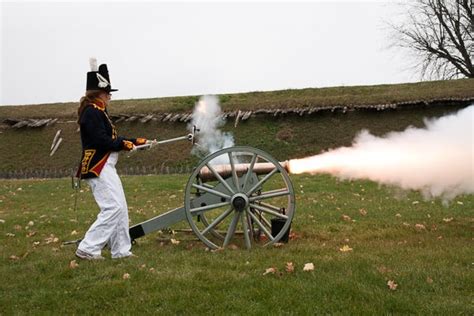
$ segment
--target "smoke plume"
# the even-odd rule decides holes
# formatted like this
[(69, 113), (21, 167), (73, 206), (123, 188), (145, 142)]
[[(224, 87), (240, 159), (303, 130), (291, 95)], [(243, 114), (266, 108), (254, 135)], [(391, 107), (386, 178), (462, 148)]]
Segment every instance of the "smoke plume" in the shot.
[[(195, 126), (199, 129), (197, 146), (195, 146), (192, 153), (200, 157), (213, 153), (221, 149), (234, 146), (234, 141), (233, 136), (229, 133), (223, 133), (220, 129), (225, 123), (217, 97), (213, 96), (202, 96), (198, 102), (196, 103), (193, 111), (191, 123), (188, 127), (191, 131), (193, 126)], [(214, 161), (213, 159), (212, 163), (225, 163), (228, 161)], [(221, 156), (227, 159), (227, 156)]]
[(473, 134), (474, 104), (453, 114), (433, 120), (425, 120), (426, 129), (410, 127), (402, 132), (392, 132), (383, 137), (377, 137), (364, 130), (355, 139), (351, 147), (342, 147), (316, 156), (290, 161), (290, 173), (329, 173), (344, 179), (369, 179), (380, 183), (399, 186), (404, 189), (421, 190), (427, 198), (438, 197), (445, 199), (451, 199), (460, 194), (474, 194), (474, 163)]

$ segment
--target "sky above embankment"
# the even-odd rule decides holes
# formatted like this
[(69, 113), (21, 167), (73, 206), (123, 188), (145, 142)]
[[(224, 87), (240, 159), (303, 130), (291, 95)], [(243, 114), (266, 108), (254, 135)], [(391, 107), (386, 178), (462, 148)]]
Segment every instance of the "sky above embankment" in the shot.
[(400, 7), (390, 1), (361, 1), (252, 2), (248, 1), (234, 2), (149, 2), (87, 2), (41, 2), (2, 1), (0, 6), (1, 50), (0, 105), (32, 104), (77, 101), (84, 93), (90, 57), (96, 57), (99, 63), (108, 63), (112, 86), (120, 90), (114, 94), (113, 99), (146, 98), (185, 95), (195, 95), (349, 85), (366, 85), (418, 81), (418, 75), (407, 69), (406, 53), (387, 48), (391, 43), (391, 33), (385, 22), (399, 19)]

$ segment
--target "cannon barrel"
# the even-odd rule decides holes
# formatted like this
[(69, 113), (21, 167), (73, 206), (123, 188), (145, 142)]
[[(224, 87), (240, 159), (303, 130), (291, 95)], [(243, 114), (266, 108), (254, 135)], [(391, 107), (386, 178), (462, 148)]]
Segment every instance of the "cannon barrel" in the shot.
[[(275, 164), (268, 162), (262, 163), (255, 163), (253, 167), (253, 172), (258, 175), (267, 174), (276, 168)], [(216, 165), (210, 165), (218, 174), (224, 178), (231, 176), (232, 172), (232, 168), (230, 164), (220, 164)], [(199, 172), (199, 176), (203, 182), (217, 180), (213, 172), (207, 167), (203, 167)], [(234, 166), (237, 176), (241, 176), (247, 172), (250, 166), (250, 163), (237, 163), (239, 164), (234, 164)], [(288, 173), (289, 170), (289, 161), (278, 162)]]

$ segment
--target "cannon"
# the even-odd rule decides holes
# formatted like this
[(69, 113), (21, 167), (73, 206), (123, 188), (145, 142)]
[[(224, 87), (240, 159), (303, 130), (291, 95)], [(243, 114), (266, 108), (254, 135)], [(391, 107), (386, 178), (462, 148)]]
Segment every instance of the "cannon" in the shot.
[(252, 147), (242, 146), (237, 146), (220, 150), (205, 157), (194, 169), (187, 182), (184, 193), (184, 205), (130, 227), (130, 236), (133, 241), (155, 231), (166, 229), (181, 221), (187, 221), (196, 236), (211, 249), (226, 248), (230, 243), (250, 249), (254, 246), (266, 246), (287, 240), (290, 227), (295, 211), (295, 196), (293, 187), (288, 174), (288, 162), (279, 162), (264, 151)]

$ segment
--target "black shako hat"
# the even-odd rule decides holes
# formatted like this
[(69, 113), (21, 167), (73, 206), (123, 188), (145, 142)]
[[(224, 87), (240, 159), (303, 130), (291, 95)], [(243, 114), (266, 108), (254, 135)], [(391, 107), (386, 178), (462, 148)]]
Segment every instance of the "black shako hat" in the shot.
[(105, 91), (109, 93), (110, 92), (118, 91), (118, 89), (112, 89), (108, 70), (106, 64), (101, 64), (97, 69), (97, 60), (94, 58), (90, 58), (90, 63), (91, 71), (87, 73), (87, 77), (86, 90), (100, 90)]

